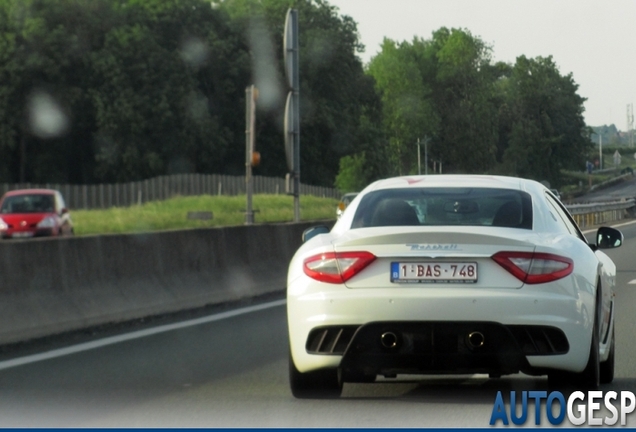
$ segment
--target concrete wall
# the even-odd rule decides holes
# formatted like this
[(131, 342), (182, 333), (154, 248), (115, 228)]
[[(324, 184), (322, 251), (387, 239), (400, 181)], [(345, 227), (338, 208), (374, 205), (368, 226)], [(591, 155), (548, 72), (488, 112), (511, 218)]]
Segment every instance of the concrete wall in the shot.
[(288, 263), (300, 244), (303, 230), (318, 223), (310, 222), (297, 224), (277, 224), (188, 230), (145, 234), (96, 236), (56, 239), (34, 239), (26, 241), (0, 241), (0, 345), (98, 325), (172, 312), (284, 290)]

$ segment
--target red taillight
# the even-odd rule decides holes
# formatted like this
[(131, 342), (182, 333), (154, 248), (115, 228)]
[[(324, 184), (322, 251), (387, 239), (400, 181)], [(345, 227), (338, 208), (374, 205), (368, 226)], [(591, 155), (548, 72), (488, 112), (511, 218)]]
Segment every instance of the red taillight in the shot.
[(303, 269), (305, 274), (312, 278), (322, 282), (341, 284), (348, 280), (361, 271), (377, 258), (369, 252), (341, 252), (339, 253), (329, 252), (309, 257), (304, 260)]
[(549, 282), (560, 279), (567, 276), (572, 273), (574, 265), (572, 259), (554, 254), (529, 252), (500, 252), (492, 256), (492, 259), (517, 278), (523, 282), (529, 284), (537, 284)]

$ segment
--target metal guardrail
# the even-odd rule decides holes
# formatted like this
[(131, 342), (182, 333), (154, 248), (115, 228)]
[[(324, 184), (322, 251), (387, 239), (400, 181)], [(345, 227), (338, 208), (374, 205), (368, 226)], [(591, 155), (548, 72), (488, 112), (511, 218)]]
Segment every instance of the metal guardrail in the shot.
[(634, 198), (625, 199), (617, 201), (593, 203), (577, 204), (566, 204), (566, 207), (572, 215), (584, 214), (596, 212), (601, 212), (613, 210), (625, 210), (635, 206), (636, 202)]
[(625, 200), (598, 203), (576, 204), (566, 204), (566, 207), (580, 227), (583, 228), (600, 225), (633, 217), (636, 204), (635, 198), (626, 198)]

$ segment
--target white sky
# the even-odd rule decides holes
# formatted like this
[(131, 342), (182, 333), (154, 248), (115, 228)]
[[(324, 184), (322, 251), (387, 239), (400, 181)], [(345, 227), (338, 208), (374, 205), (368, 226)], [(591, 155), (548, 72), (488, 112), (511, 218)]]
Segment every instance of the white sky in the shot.
[(357, 22), (361, 41), (367, 48), (362, 58), (365, 63), (378, 52), (384, 37), (397, 41), (411, 41), (414, 36), (430, 39), (433, 31), (442, 27), (466, 29), (493, 47), (493, 60), (514, 63), (517, 56), (535, 57), (552, 55), (562, 75), (572, 73), (574, 81), (579, 85), (578, 94), (586, 98), (585, 113), (586, 123), (591, 126), (615, 124), (619, 130), (627, 131), (627, 104), (636, 104), (636, 0), (369, 0), (327, 0), (331, 4), (338, 7), (341, 15), (349, 15)]

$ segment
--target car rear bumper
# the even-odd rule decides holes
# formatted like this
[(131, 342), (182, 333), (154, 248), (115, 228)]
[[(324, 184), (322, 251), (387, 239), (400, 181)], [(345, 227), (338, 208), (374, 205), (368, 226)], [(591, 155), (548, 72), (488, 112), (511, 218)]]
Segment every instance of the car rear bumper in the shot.
[[(532, 373), (553, 369), (581, 372), (588, 360), (594, 306), (593, 295), (567, 295), (527, 290), (501, 290), (441, 289), (427, 290), (425, 297), (420, 290), (408, 289), (393, 290), (380, 289), (323, 291), (319, 293), (288, 297), (288, 311), (290, 344), (295, 365), (301, 372), (330, 367), (358, 369), (365, 373), (375, 372), (389, 375), (399, 373), (479, 373), (506, 374), (521, 371)], [(333, 345), (338, 348), (329, 353), (317, 348), (317, 342), (323, 336), (323, 345), (340, 332), (341, 340)], [(383, 347), (381, 339), (386, 332), (394, 333), (398, 342), (395, 348)], [(471, 347), (467, 339), (473, 331), (483, 334), (483, 346)]]
[(41, 237), (54, 236), (57, 232), (57, 228), (37, 228), (39, 229), (23, 230), (8, 230), (1, 233), (2, 238), (7, 239), (20, 239), (36, 237)]
[(416, 374), (481, 373), (501, 375), (533, 370), (526, 359), (528, 355), (548, 355), (567, 354), (569, 347), (566, 337), (560, 329), (544, 326), (506, 326), (492, 322), (473, 322), (388, 321), (370, 323), (360, 326), (338, 326), (318, 327), (310, 332), (305, 349), (311, 355), (342, 355), (340, 366), (345, 382), (350, 377), (384, 375), (389, 376), (401, 373)]

